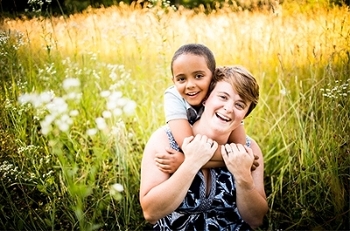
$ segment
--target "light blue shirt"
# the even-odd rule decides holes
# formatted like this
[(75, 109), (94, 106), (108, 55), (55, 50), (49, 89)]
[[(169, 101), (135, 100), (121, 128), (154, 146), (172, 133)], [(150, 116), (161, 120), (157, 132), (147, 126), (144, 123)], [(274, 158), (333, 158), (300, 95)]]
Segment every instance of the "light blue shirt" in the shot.
[(204, 109), (203, 105), (197, 112), (184, 98), (183, 98), (177, 90), (175, 86), (171, 86), (165, 90), (164, 97), (164, 107), (165, 117), (167, 124), (170, 120), (181, 119), (186, 119), (192, 124), (199, 119)]

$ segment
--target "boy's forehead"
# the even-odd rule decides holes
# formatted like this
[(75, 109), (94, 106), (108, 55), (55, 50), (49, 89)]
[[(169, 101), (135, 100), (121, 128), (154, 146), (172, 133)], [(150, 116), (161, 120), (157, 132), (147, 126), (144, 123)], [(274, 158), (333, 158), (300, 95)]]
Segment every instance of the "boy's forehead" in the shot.
[(179, 71), (183, 71), (183, 68), (203, 70), (209, 70), (205, 59), (204, 57), (193, 55), (187, 55), (189, 56), (182, 55), (182, 58), (180, 55), (173, 63), (173, 70), (174, 72)]

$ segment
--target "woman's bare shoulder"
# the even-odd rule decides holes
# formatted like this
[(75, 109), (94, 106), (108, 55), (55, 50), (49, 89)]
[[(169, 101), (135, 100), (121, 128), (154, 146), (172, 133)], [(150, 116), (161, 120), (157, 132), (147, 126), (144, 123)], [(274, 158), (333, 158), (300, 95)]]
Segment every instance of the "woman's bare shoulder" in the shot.
[(259, 156), (259, 158), (263, 158), (263, 155), (260, 147), (256, 141), (252, 138), (250, 138), (251, 140), (251, 146), (250, 146), (254, 153), (254, 154)]
[(153, 132), (146, 145), (145, 150), (146, 151), (152, 149), (150, 150), (154, 150), (152, 152), (159, 150), (159, 149), (164, 150), (165, 145), (166, 146), (169, 146), (169, 141), (164, 127), (161, 127), (159, 128)]

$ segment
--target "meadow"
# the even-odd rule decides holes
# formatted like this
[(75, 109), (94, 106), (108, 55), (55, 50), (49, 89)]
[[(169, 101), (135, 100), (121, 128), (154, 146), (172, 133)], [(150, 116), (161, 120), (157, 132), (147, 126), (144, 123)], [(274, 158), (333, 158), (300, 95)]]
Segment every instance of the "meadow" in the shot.
[(270, 209), (260, 230), (348, 230), (350, 226), (349, 198), (350, 154), (350, 8), (287, 3), (278, 12), (262, 11), (240, 11), (229, 6), (207, 12), (202, 9), (192, 10), (162, 6), (147, 8), (123, 5), (99, 9), (88, 9), (82, 13), (66, 17), (36, 18), (24, 20), (5, 19), (0, 26), (0, 116), (0, 181), (0, 230), (145, 230), (151, 228), (143, 219), (138, 199), (140, 163), (144, 147), (152, 132), (165, 123), (163, 108), (163, 92), (171, 83), (170, 62), (175, 49), (186, 43), (204, 43), (214, 52), (218, 65), (241, 64), (251, 71), (260, 84), (260, 99), (257, 107), (244, 123), (246, 132), (258, 142), (264, 154), (265, 172), (265, 188)]

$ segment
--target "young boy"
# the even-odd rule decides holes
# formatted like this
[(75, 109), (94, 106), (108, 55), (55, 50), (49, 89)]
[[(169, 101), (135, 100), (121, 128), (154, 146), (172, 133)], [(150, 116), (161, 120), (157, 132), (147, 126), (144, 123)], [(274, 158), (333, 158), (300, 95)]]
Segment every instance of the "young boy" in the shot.
[[(187, 44), (180, 47), (175, 53), (172, 59), (171, 64), (172, 79), (174, 84), (165, 91), (164, 98), (164, 105), (166, 121), (179, 147), (181, 147), (184, 138), (193, 135), (191, 125), (200, 117), (203, 110), (203, 103), (207, 96), (211, 81), (216, 68), (216, 64), (214, 56), (210, 49), (203, 45), (199, 44)], [(160, 153), (156, 155), (156, 161), (159, 168), (164, 172), (173, 173), (183, 161), (184, 157), (183, 154), (167, 147), (167, 153)], [(245, 145), (246, 141), (246, 135), (242, 124), (231, 133), (228, 143), (240, 143)], [(217, 164), (206, 166), (209, 167), (218, 167), (223, 166), (222, 158), (220, 148), (218, 148), (211, 162), (214, 163), (218, 160)], [(251, 169), (253, 170), (257, 167), (255, 162)]]

